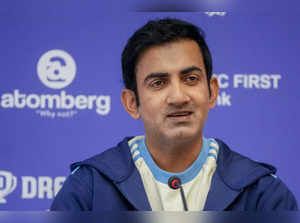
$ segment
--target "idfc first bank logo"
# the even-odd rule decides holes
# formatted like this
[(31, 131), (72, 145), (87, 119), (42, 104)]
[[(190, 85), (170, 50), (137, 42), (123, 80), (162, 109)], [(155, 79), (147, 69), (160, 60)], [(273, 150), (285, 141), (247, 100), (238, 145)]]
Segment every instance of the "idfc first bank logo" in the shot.
[(46, 86), (50, 88), (56, 89), (60, 89), (65, 87), (69, 85), (74, 80), (76, 73), (76, 65), (74, 60), (71, 55), (66, 52), (62, 50), (51, 50), (42, 55), (38, 62), (37, 66), (37, 70), (38, 76), (42, 83)]
[(60, 90), (60, 91), (43, 94), (29, 93), (22, 92), (18, 89), (14, 89), (12, 93), (5, 93), (1, 95), (0, 107), (8, 109), (10, 108), (23, 109), (25, 108), (30, 109), (34, 109), (36, 113), (42, 117), (51, 118), (68, 118), (72, 117), (82, 110), (94, 110), (99, 115), (103, 116), (109, 114), (111, 109), (111, 97), (108, 95), (89, 95), (83, 94), (75, 95), (66, 92), (65, 88), (71, 84), (75, 78), (77, 66), (74, 59), (70, 54), (63, 50), (57, 49), (53, 49), (42, 54), (37, 63), (36, 67), (37, 75), (33, 75), (39, 78), (42, 84), (51, 89)]
[(7, 203), (7, 199), (6, 201), (5, 197), (14, 191), (17, 185), (17, 180), (16, 176), (15, 176), (11, 173), (7, 171), (0, 171), (0, 204), (3, 203), (1, 204)]

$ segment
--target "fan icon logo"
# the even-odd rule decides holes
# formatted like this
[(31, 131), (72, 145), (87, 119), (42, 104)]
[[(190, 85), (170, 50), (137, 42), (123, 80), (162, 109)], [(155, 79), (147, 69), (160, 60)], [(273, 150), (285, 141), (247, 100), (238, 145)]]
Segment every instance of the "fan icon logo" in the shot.
[(50, 88), (56, 89), (60, 89), (65, 87), (71, 84), (75, 77), (76, 73), (76, 64), (74, 60), (71, 55), (66, 52), (62, 50), (54, 49), (56, 50), (51, 50), (42, 55), (39, 60), (37, 66), (37, 70), (38, 76), (42, 83), (46, 86)]
[(11, 172), (5, 171), (0, 171), (0, 204), (3, 203), (1, 204), (7, 203), (5, 197), (14, 191), (17, 185), (17, 179)]

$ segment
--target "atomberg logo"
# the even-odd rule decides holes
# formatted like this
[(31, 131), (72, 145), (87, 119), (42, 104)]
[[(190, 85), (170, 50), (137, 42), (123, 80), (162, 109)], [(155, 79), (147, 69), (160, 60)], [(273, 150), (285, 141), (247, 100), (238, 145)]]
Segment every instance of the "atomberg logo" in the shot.
[(62, 50), (51, 50), (42, 55), (38, 62), (37, 67), (37, 72), (40, 79), (42, 83), (46, 86), (50, 88), (56, 89), (60, 89), (65, 87), (71, 84), (71, 83), (75, 77), (76, 73), (76, 65), (74, 60), (71, 55), (66, 52)]
[[(100, 115), (108, 115), (111, 109), (111, 97), (108, 95), (88, 95), (82, 94), (76, 95), (68, 94), (64, 89), (56, 93), (37, 94), (32, 92), (28, 93), (22, 92), (18, 89), (14, 89), (12, 93), (5, 93), (1, 95), (0, 107), (7, 109), (14, 109), (12, 108), (21, 109), (33, 109), (36, 113), (42, 117), (53, 118), (69, 118), (74, 116), (81, 110), (91, 110), (95, 109), (96, 113)], [(75, 61), (71, 55), (65, 51), (56, 49), (45, 52), (39, 59), (37, 65), (37, 74), (33, 77), (38, 77), (42, 84), (49, 88), (57, 90), (62, 89), (70, 85), (73, 81), (76, 75), (76, 69), (77, 69)]]
[(55, 177), (53, 178), (49, 176), (37, 176), (39, 177), (31, 176), (21, 176), (19, 180), (21, 182), (17, 184), (17, 177), (13, 175), (13, 173), (4, 170), (0, 170), (0, 205), (8, 203), (8, 201), (6, 197), (10, 194), (14, 192), (18, 185), (21, 189), (21, 193), (20, 195), (21, 199), (53, 199), (62, 187), (63, 184), (67, 177), (61, 176)]

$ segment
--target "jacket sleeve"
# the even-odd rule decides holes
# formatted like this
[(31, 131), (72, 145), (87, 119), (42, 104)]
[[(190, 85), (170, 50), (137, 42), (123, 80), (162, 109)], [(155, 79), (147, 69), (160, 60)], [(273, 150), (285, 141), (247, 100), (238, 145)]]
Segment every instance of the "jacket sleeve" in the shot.
[(266, 210), (287, 211), (297, 211), (298, 209), (297, 201), (292, 193), (287, 187), (277, 176), (273, 175), (268, 175), (270, 176), (265, 177), (263, 181), (265, 182), (260, 182), (261, 186), (263, 185), (264, 190), (261, 194), (260, 199), (259, 198), (257, 209), (260, 210)]
[(92, 210), (92, 199), (93, 195), (92, 186), (92, 173), (88, 168), (83, 166), (78, 169), (75, 173), (73, 173), (68, 177), (63, 186), (56, 196), (51, 206), (50, 211), (88, 211)]

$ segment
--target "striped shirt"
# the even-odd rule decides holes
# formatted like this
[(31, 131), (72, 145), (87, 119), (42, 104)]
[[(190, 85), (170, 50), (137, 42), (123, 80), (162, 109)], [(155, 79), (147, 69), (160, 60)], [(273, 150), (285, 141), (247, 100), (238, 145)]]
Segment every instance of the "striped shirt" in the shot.
[(203, 138), (202, 148), (196, 160), (185, 171), (178, 173), (173, 173), (162, 170), (156, 165), (149, 152), (146, 145), (144, 136), (136, 136), (128, 142), (133, 160), (141, 176), (148, 199), (151, 207), (153, 211), (179, 211), (183, 210), (183, 204), (180, 191), (171, 189), (168, 185), (168, 179), (174, 175), (178, 176), (181, 180), (187, 202), (188, 210), (195, 211), (203, 210), (211, 183), (212, 177), (216, 169), (216, 163), (219, 147), (216, 141), (212, 138), (207, 139)]

